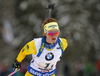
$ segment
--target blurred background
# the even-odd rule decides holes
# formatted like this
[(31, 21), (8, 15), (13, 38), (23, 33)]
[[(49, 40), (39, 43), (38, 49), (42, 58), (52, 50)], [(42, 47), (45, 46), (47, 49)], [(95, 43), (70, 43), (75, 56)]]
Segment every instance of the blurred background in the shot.
[[(57, 66), (56, 75), (59, 76), (100, 76), (100, 0), (0, 0), (0, 76), (6, 76), (13, 71), (12, 68), (12, 64), (14, 60), (17, 56), (20, 51), (21, 48), (28, 42), (34, 39), (34, 38), (38, 38), (41, 37), (43, 32), (42, 27), (42, 23), (47, 17), (48, 19), (48, 10), (44, 9), (48, 6), (49, 3), (55, 3), (55, 9), (52, 13), (52, 17), (56, 19), (60, 27), (61, 33), (60, 32), (60, 37), (63, 37), (67, 39), (68, 41), (68, 47), (65, 52), (64, 52), (60, 62), (58, 62)], [(12, 76), (24, 76), (24, 74), (26, 71), (31, 59), (31, 55), (27, 56), (26, 57), (21, 64), (22, 64), (22, 69), (14, 75)]]

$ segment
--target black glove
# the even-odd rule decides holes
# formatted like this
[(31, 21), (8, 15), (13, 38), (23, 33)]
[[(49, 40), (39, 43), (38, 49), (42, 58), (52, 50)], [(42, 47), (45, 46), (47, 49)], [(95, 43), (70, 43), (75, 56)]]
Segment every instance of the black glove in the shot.
[(21, 69), (21, 67), (20, 63), (16, 60), (15, 60), (12, 66), (13, 67), (13, 71), (14, 69), (15, 71), (19, 69)]

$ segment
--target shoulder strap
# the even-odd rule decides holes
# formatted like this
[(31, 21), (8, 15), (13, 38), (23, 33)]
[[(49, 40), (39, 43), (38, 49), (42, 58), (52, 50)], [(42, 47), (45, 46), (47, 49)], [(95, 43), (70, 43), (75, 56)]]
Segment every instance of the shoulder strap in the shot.
[(62, 55), (63, 53), (63, 46), (61, 41), (59, 37), (58, 38), (58, 43), (61, 49)]
[(37, 55), (37, 57), (39, 57), (43, 51), (44, 47), (44, 45), (46, 38), (45, 36), (42, 37), (41, 46)]

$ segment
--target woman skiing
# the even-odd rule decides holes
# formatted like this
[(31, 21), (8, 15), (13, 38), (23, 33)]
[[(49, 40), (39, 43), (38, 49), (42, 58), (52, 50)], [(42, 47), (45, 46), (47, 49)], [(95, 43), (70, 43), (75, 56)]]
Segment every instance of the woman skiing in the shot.
[(13, 69), (16, 70), (20, 68), (21, 66), (20, 64), (25, 57), (27, 55), (33, 54), (32, 55), (32, 59), (29, 66), (27, 71), (25, 75), (26, 76), (55, 76), (56, 65), (60, 58), (63, 52), (67, 47), (68, 44), (66, 39), (62, 38), (60, 38), (58, 37), (60, 32), (60, 30), (56, 20), (53, 18), (49, 18), (45, 20), (42, 25), (44, 30), (44, 33), (42, 38), (37, 38), (29, 42), (23, 47), (15, 60), (13, 64)]

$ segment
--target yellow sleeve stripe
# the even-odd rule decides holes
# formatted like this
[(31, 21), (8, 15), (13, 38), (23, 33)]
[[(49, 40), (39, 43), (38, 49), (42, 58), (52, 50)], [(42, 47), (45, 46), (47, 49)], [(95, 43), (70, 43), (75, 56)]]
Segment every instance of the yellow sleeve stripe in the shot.
[(29, 55), (32, 54), (36, 55), (37, 51), (36, 49), (35, 42), (33, 41), (31, 41), (27, 43), (21, 50), (17, 57), (17, 61), (20, 62), (27, 56), (25, 55)]
[(63, 45), (62, 44), (63, 48), (64, 52), (66, 48), (67, 48), (68, 44), (67, 40), (63, 38), (61, 38), (61, 41)]

